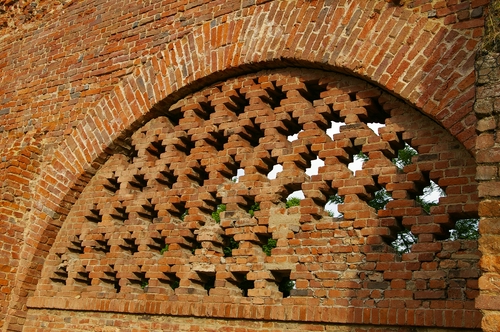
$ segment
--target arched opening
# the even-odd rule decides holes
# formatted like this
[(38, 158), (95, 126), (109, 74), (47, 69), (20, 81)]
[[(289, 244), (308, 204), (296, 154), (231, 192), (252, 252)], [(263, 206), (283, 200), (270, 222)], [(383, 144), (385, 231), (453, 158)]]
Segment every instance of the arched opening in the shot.
[[(353, 307), (375, 312), (387, 304), (382, 300), (397, 297), (408, 311), (411, 305), (421, 308), (460, 301), (468, 309), (478, 291), (474, 287), (478, 274), (477, 243), (448, 238), (457, 220), (477, 217), (477, 198), (474, 161), (468, 152), (445, 130), (403, 102), (362, 80), (334, 72), (287, 68), (252, 73), (217, 83), (181, 99), (130, 135), (130, 153), (113, 155), (95, 175), (71, 210), (48, 257), (35, 295), (42, 304), (50, 296), (63, 297), (79, 310), (90, 310), (103, 298), (110, 301), (163, 301), (220, 303), (221, 297), (236, 305), (284, 305), (287, 311), (303, 299), (320, 299), (317, 308)], [(447, 194), (426, 211), (418, 199), (432, 182), (438, 184)], [(411, 233), (417, 242), (403, 254), (390, 245), (402, 231)], [(393, 160), (407, 145), (419, 153), (401, 168)], [(332, 216), (324, 206), (335, 196), (341, 216)], [(383, 189), (391, 198), (380, 208), (374, 207), (372, 203)], [(298, 204), (286, 204), (290, 194), (300, 191), (303, 195)], [(349, 166), (357, 157), (364, 160), (354, 172)], [(74, 300), (75, 294), (89, 299), (84, 304)], [(338, 123), (338, 131), (330, 133), (333, 123)], [(443, 315), (442, 309), (436, 309), (431, 315)], [(458, 266), (467, 266), (468, 273), (461, 272)], [(257, 310), (251, 318), (262, 318)]]

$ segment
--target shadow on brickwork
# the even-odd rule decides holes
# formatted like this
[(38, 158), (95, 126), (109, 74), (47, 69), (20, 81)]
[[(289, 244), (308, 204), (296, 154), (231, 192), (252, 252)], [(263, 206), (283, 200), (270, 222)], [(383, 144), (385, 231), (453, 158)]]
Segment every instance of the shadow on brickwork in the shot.
[[(482, 315), (474, 307), (479, 275), (477, 241), (453, 240), (448, 235), (458, 219), (477, 218), (478, 201), (474, 158), (443, 129), (411, 107), (364, 81), (336, 73), (305, 69), (278, 69), (246, 75), (215, 84), (178, 101), (131, 135), (127, 152), (113, 155), (92, 179), (69, 214), (47, 258), (35, 296), (29, 300), (29, 307), (121, 312), (272, 320), (477, 328)], [(424, 209), (418, 199), (432, 180), (447, 194), (434, 206)], [(398, 254), (391, 245), (401, 231), (408, 231), (418, 240), (407, 253)], [(411, 164), (398, 168), (392, 161), (406, 145), (418, 151)], [(392, 197), (382, 208), (376, 210), (369, 203), (382, 188)], [(338, 209), (342, 216), (338, 218), (324, 209), (331, 196), (340, 197)], [(362, 168), (354, 172), (347, 166), (361, 153), (367, 157)], [(304, 192), (299, 204), (287, 204), (287, 198), (295, 191)], [(320, 159), (323, 164), (313, 176), (307, 173), (312, 161)], [(341, 124), (338, 133), (326, 133), (334, 121)], [(282, 167), (273, 180), (267, 176), (277, 164)], [(381, 124), (377, 133), (370, 126), (371, 122)]]

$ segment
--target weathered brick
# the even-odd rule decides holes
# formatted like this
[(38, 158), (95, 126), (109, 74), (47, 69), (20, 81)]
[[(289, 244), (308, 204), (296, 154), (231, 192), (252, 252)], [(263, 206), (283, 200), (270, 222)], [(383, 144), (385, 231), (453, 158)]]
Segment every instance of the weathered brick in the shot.
[[(456, 303), (445, 299), (431, 309), (423, 309), (402, 286), (403, 279), (411, 285), (416, 274), (440, 267), (444, 272), (459, 266), (474, 271), (478, 256), (475, 248), (463, 246), (454, 258), (437, 239), (451, 224), (446, 213), (465, 218), (477, 215), (477, 185), (460, 162), (480, 162), (476, 178), (483, 196), (495, 196), (496, 165), (494, 125), (495, 94), (482, 88), (494, 77), (493, 64), (480, 65), (475, 110), (479, 123), (472, 112), (475, 77), (473, 60), (482, 34), (486, 1), (386, 3), (382, 1), (348, 2), (345, 6), (326, 2), (232, 1), (195, 1), (78, 3), (43, 0), (36, 3), (4, 1), (0, 13), (0, 128), (2, 200), (0, 218), (0, 254), (9, 260), (0, 273), (1, 294), (13, 294), (0, 297), (0, 330), (64, 329), (68, 323), (83, 330), (101, 326), (126, 326), (129, 320), (145, 329), (233, 329), (223, 324), (230, 317), (237, 323), (235, 329), (268, 329), (266, 321), (288, 321), (273, 329), (320, 330), (342, 323), (387, 324), (471, 328), (481, 319), (479, 311), (464, 312), (462, 308), (472, 308), (476, 292), (458, 289), (452, 295), (467, 294), (463, 305), (454, 312), (439, 311)], [(413, 200), (429, 178), (447, 188), (447, 198), (428, 215)], [(422, 154), (413, 170), (419, 176), (396, 170), (390, 160), (401, 146), (401, 137)], [(417, 232), (421, 242), (399, 258), (387, 244), (399, 230), (401, 223)], [(343, 220), (329, 217), (323, 206), (333, 193), (344, 195)], [(394, 200), (377, 213), (366, 204), (381, 186), (389, 190)], [(363, 169), (352, 175), (346, 167), (361, 147), (370, 156)], [(283, 300), (277, 284), (284, 277), (296, 278), (297, 293)], [(284, 197), (301, 188), (307, 197), (299, 207), (284, 209)], [(325, 131), (332, 119), (349, 125), (332, 141)], [(327, 165), (310, 179), (303, 172), (318, 155)], [(379, 137), (362, 127), (369, 122), (386, 123), (387, 135)], [(256, 73), (269, 67), (316, 67), (320, 63), (325, 72), (289, 69)], [(279, 179), (269, 181), (265, 176), (277, 161), (285, 167)], [(228, 210), (219, 225), (213, 222), (211, 213), (223, 202)], [(423, 292), (442, 287), (446, 280), (418, 281)], [(247, 276), (256, 281), (247, 298), (238, 287)], [(232, 236), (241, 244), (223, 259), (223, 248)], [(169, 315), (169, 320), (138, 322), (144, 314)], [(269, 237), (278, 240), (269, 257), (261, 249)], [(481, 218), (494, 218), (492, 206), (479, 206)], [(236, 185), (229, 181), (239, 167), (246, 170)], [(304, 129), (297, 142), (288, 143), (286, 136)], [(204, 317), (202, 327), (181, 316)], [(331, 69), (352, 73), (367, 80), (332, 73)], [(496, 234), (496, 229), (485, 222), (483, 233)], [(22, 309), (38, 284), (28, 312)], [(260, 202), (260, 211), (249, 212), (254, 202)], [(217, 87), (195, 92), (217, 81)], [(403, 308), (413, 300), (414, 312)], [(436, 293), (419, 293), (430, 300)], [(212, 277), (216, 288), (206, 290)], [(458, 278), (476, 278), (472, 275), (453, 275)], [(441, 19), (430, 19), (433, 9)], [(171, 286), (178, 281), (180, 286), (174, 293)], [(86, 316), (78, 310), (92, 310)], [(486, 237), (483, 248), (491, 246)]]

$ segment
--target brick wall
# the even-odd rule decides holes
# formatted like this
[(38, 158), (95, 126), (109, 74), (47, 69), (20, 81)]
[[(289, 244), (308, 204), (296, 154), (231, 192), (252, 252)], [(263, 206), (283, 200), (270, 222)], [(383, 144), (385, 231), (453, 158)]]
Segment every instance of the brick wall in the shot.
[[(38, 310), (29, 314), (25, 330), (29, 332), (42, 330), (46, 331), (55, 330), (60, 331), (69, 326), (75, 331), (87, 331), (108, 332), (125, 331), (132, 326), (148, 331), (204, 331), (244, 332), (269, 331), (281, 332), (288, 331), (298, 332), (305, 331), (330, 331), (353, 332), (421, 332), (429, 331), (429, 328), (410, 328), (387, 326), (381, 326), (376, 328), (358, 324), (337, 324), (330, 326), (321, 324), (302, 322), (256, 321), (232, 319), (222, 319), (191, 317), (178, 317), (154, 315), (142, 316), (111, 313), (72, 312), (57, 310)], [(436, 328), (431, 331), (444, 332), (451, 330)]]
[[(48, 256), (34, 295), (27, 304), (31, 308), (59, 308), (144, 313), (302, 321), (476, 328), (482, 315), (474, 308), (477, 286), (479, 254), (476, 241), (449, 241), (448, 231), (458, 219), (478, 216), (474, 159), (444, 130), (415, 110), (366, 82), (332, 72), (287, 68), (281, 70), (265, 71), (228, 80), (183, 98), (131, 135), (127, 152), (113, 155), (91, 180), (69, 214)], [(444, 189), (447, 195), (428, 214), (415, 200), (432, 180)], [(389, 244), (404, 227), (420, 239), (409, 252), (399, 256)], [(419, 152), (412, 165), (400, 171), (391, 161), (406, 142)], [(384, 187), (394, 199), (378, 212), (368, 205), (373, 193)], [(345, 202), (338, 207), (343, 217), (332, 217), (324, 210), (328, 198), (336, 193)], [(354, 174), (346, 167), (360, 151), (369, 156), (362, 169)], [(306, 196), (297, 207), (286, 208), (286, 197), (301, 188)], [(325, 162), (316, 175), (308, 175), (306, 170), (317, 157)], [(332, 120), (341, 124), (339, 133), (329, 136), (326, 132)], [(272, 237), (278, 246), (266, 256), (263, 247)], [(271, 181), (267, 176), (276, 164), (284, 169)], [(212, 214), (222, 203), (226, 207), (217, 223)], [(371, 121), (386, 124), (376, 133), (367, 126)], [(281, 288), (284, 279), (295, 283), (289, 294)], [(225, 252), (232, 239), (238, 246)], [(298, 139), (290, 142), (286, 137), (298, 133)], [(239, 168), (245, 173), (233, 182)], [(259, 211), (249, 212), (256, 202)]]
[(3, 243), (1, 253), (8, 266), (0, 277), (2, 289), (0, 318), (4, 329), (20, 330), (26, 318), (26, 300), (34, 291), (47, 255), (60, 228), (79, 194), (112, 152), (125, 150), (131, 133), (186, 95), (212, 83), (237, 75), (271, 67), (295, 66), (339, 70), (377, 84), (415, 107), (441, 125), (472, 153), (476, 147), (476, 117), (471, 110), (475, 92), (474, 62), (476, 46), (482, 35), (487, 1), (407, 3), (401, 6), (380, 1), (357, 2), (299, 1), (219, 1), (152, 1), (146, 4), (131, 2), (68, 2), (64, 8), (48, 2), (36, 2), (38, 10), (30, 10), (24, 2), (3, 1), (2, 22), (12, 22), (2, 29), (0, 43), (0, 127), (2, 202), (0, 213), (1, 229), (13, 236)]
[(479, 183), (479, 194), (482, 199), (479, 208), (481, 218), (480, 227), (482, 236), (480, 240), (480, 249), (483, 254), (481, 265), (483, 273), (479, 281), (481, 293), (476, 302), (476, 307), (482, 309), (485, 315), (482, 326), (484, 331), (497, 331), (500, 327), (500, 320), (498, 312), (498, 289), (497, 285), (498, 275), (498, 252), (497, 248), (498, 238), (498, 232), (496, 224), (500, 215), (499, 194), (497, 187), (498, 181), (498, 166), (496, 129), (498, 121), (499, 93), (498, 77), (500, 72), (498, 46), (498, 38), (495, 34), (496, 28), (495, 22), (498, 15), (499, 5), (497, 1), (491, 4), (495, 11), (489, 21), (490, 23), (485, 37), (486, 41), (476, 62), (477, 78), (477, 91), (474, 109), (479, 120), (476, 129), (479, 135), (476, 143), (477, 155), (477, 179)]

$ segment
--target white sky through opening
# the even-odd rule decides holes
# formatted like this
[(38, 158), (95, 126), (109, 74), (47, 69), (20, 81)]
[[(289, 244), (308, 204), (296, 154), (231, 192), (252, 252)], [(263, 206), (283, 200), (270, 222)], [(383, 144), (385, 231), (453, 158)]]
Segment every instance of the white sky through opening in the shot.
[[(306, 173), (310, 176), (318, 174), (320, 167), (324, 166), (324, 162), (319, 157), (311, 162), (311, 167), (306, 169)], [(326, 130), (326, 133), (333, 141), (334, 135), (340, 132), (340, 127), (346, 124), (342, 122), (335, 122), (331, 121), (331, 127)], [(348, 165), (349, 169), (354, 173), (362, 168), (363, 161), (359, 158), (355, 158), (353, 162)], [(267, 176), (269, 180), (275, 179), (283, 169), (282, 165), (276, 164)], [(334, 216), (338, 216), (338, 204), (332, 203), (327, 203), (325, 206), (325, 210), (332, 212)], [(378, 129), (385, 126), (384, 124), (376, 123), (368, 123), (368, 127), (378, 136)], [(305, 198), (304, 193), (300, 190), (292, 193), (286, 198), (288, 199), (294, 197), (301, 199)], [(235, 182), (238, 182), (240, 176), (244, 175), (244, 169), (238, 169), (237, 174), (235, 178)], [(288, 141), (292, 142), (298, 139), (298, 135), (302, 130), (297, 134), (291, 135), (287, 137)]]
[(281, 164), (277, 164), (275, 165), (274, 165), (272, 170), (267, 174), (268, 179), (273, 180), (271, 179), (276, 179), (278, 173), (282, 171), (283, 171), (283, 166)]

